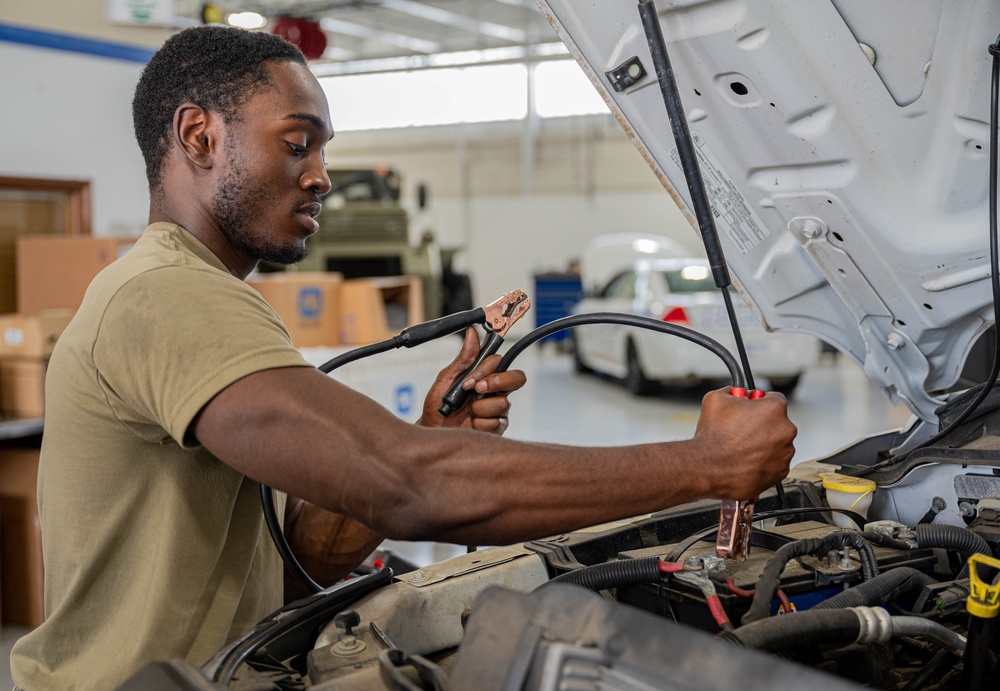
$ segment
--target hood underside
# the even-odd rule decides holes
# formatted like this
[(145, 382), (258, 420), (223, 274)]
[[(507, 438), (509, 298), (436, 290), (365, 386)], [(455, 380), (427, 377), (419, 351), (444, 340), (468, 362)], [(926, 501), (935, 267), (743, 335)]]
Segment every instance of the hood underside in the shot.
[[(986, 49), (1000, 31), (1000, 6), (987, 1), (835, 0), (702, 0), (654, 2), (730, 269), (744, 295), (769, 329), (809, 332), (836, 346), (862, 366), (869, 380), (896, 402), (904, 401), (920, 417), (932, 420), (942, 392), (956, 381), (974, 340), (992, 323), (989, 258), (988, 179), (991, 57)], [(539, 1), (542, 9), (669, 193), (697, 227), (636, 2)]]

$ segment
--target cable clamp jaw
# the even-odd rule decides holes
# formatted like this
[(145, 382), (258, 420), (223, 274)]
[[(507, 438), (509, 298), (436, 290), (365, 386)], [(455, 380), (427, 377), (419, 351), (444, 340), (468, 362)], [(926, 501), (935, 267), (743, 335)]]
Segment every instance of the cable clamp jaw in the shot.
[(485, 319), (485, 328), (503, 338), (511, 327), (527, 312), (531, 304), (526, 293), (521, 290), (514, 290), (506, 293), (498, 299), (483, 308)]

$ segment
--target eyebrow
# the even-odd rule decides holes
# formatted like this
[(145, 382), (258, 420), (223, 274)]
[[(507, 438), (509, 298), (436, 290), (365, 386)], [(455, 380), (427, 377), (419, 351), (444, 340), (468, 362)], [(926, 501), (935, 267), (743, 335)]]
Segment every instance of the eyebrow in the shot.
[[(328, 126), (321, 118), (309, 113), (292, 113), (284, 117), (283, 120), (289, 120), (307, 122), (320, 132), (324, 132), (328, 130)], [(330, 139), (332, 139), (334, 135), (331, 127), (330, 130)]]

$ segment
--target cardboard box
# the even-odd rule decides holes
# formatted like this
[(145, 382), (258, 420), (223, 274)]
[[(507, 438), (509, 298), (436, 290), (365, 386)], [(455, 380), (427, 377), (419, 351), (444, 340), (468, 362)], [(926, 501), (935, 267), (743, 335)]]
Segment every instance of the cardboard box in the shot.
[(65, 309), (61, 310), (47, 310), (35, 315), (12, 314), (0, 315), (0, 357), (23, 357), (42, 358), (51, 355), (55, 343), (74, 315), (74, 310)]
[(333, 346), (339, 344), (339, 324), (338, 291), (343, 279), (341, 274), (333, 272), (290, 272), (282, 273), (264, 274), (247, 282), (251, 287), (255, 288), (277, 313), (288, 330), (294, 345), (298, 347)]
[(23, 314), (36, 314), (44, 310), (68, 308), (76, 310), (80, 306), (86, 289), (97, 274), (135, 244), (136, 238), (91, 237), (87, 236), (22, 236), (17, 239), (16, 254), (17, 294), (17, 312)]
[(387, 339), (407, 326), (423, 321), (423, 306), (422, 283), (419, 277), (398, 276), (345, 280), (340, 289), (340, 343), (351, 345), (364, 345)]
[(0, 605), (2, 609), (2, 619), (5, 623), (35, 627), (44, 621), (43, 585), (43, 567), (41, 545), (41, 531), (37, 503), (37, 481), (39, 448), (0, 447)]
[(47, 362), (47, 358), (15, 358), (5, 357), (0, 359), (0, 413), (6, 418), (37, 418), (44, 416), (44, 386)]

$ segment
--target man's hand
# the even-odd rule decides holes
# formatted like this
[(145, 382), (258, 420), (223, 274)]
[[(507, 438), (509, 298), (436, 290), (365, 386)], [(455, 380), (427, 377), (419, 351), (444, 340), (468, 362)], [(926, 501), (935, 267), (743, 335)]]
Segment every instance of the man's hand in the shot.
[(526, 381), (526, 375), (519, 369), (496, 374), (495, 370), (501, 358), (498, 354), (487, 357), (479, 367), (474, 370), (463, 384), (463, 388), (474, 392), (462, 406), (446, 417), (438, 412), (442, 399), (456, 379), (474, 363), (479, 351), (478, 332), (471, 326), (466, 331), (462, 348), (455, 360), (441, 371), (425, 398), (422, 417), (417, 424), (427, 427), (457, 427), (501, 434), (507, 429), (510, 406), (508, 394), (523, 387)]
[(727, 388), (709, 393), (703, 398), (701, 415), (692, 441), (701, 449), (699, 469), (705, 474), (710, 486), (708, 494), (717, 499), (746, 500), (757, 496), (765, 489), (774, 485), (786, 476), (794, 453), (793, 440), (798, 432), (787, 416), (786, 398), (780, 393), (770, 392), (757, 401), (731, 396)]

